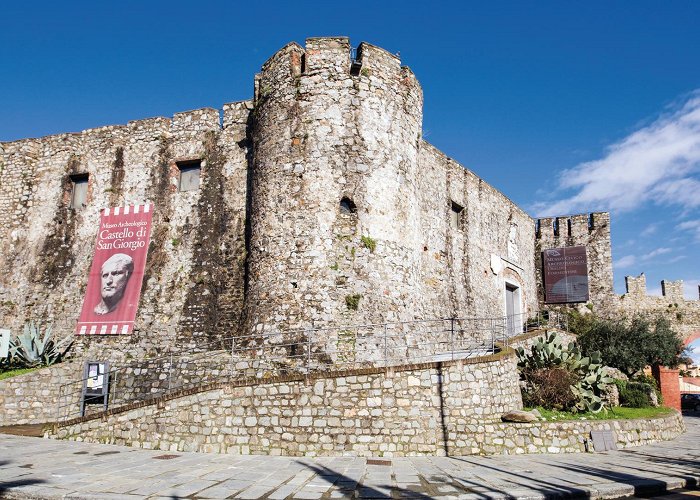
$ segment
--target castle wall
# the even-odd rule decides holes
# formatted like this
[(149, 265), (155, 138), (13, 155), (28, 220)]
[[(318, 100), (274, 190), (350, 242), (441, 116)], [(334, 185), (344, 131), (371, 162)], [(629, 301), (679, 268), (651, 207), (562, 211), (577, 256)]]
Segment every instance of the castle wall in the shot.
[(535, 263), (537, 278), (539, 299), (543, 304), (545, 299), (542, 269), (542, 253), (545, 249), (576, 246), (585, 246), (587, 255), (589, 292), (589, 299), (588, 303), (604, 310), (609, 310), (615, 307), (613, 285), (612, 257), (610, 233), (610, 215), (606, 212), (597, 212), (590, 214), (582, 214), (552, 218), (542, 218), (537, 220), (537, 231), (535, 243)]
[[(223, 129), (219, 123), (219, 112), (211, 108), (176, 114), (173, 119), (156, 118), (67, 134), (0, 144), (0, 239), (7, 243), (0, 257), (4, 271), (0, 277), (0, 324), (17, 332), (30, 317), (43, 324), (52, 323), (54, 332), (60, 336), (72, 335), (82, 305), (101, 208), (152, 201), (155, 206), (151, 243), (134, 335), (127, 337), (77, 337), (73, 352), (101, 358), (141, 357), (166, 345), (206, 343), (215, 326), (235, 333), (242, 312), (247, 162), (246, 126), (250, 109), (246, 102), (226, 106)], [(201, 187), (196, 191), (178, 192), (178, 160), (202, 160)], [(89, 174), (87, 207), (70, 209), (72, 184), (70, 175)]]
[(661, 282), (662, 296), (655, 296), (647, 295), (646, 277), (643, 272), (640, 276), (625, 276), (626, 293), (618, 298), (617, 308), (624, 315), (644, 314), (653, 317), (658, 316), (666, 318), (671, 324), (674, 330), (684, 339), (700, 333), (700, 300), (688, 300), (683, 295), (683, 280), (671, 281), (665, 280)]
[[(414, 75), (396, 56), (365, 42), (358, 47), (356, 61), (351, 60), (348, 38), (310, 38), (304, 48), (292, 42), (268, 59), (255, 79), (255, 101), (225, 105), (220, 123), (219, 111), (210, 108), (80, 132), (0, 144), (0, 236), (10, 244), (0, 257), (7, 272), (0, 279), (0, 324), (17, 332), (30, 317), (52, 325), (59, 335), (71, 335), (82, 304), (101, 208), (149, 201), (155, 204), (152, 237), (134, 335), (127, 337), (77, 337), (74, 354), (116, 362), (152, 356), (167, 347), (208, 350), (219, 337), (302, 329), (290, 335), (292, 344), (309, 334), (315, 347), (343, 342), (340, 326), (444, 318), (504, 316), (506, 281), (520, 288), (518, 309), (524, 315), (536, 311), (532, 220), (502, 194), (421, 139), (422, 91)], [(197, 191), (178, 191), (178, 161), (202, 160), (201, 185)], [(89, 174), (87, 207), (71, 209), (72, 175)], [(445, 329), (428, 326), (418, 336), (444, 341)], [(453, 204), (463, 208), (454, 224)], [(492, 335), (473, 327), (473, 337)], [(332, 333), (317, 330), (326, 326), (336, 327)]]
[[(248, 330), (258, 332), (340, 325), (366, 324), (442, 317), (501, 316), (505, 314), (505, 279), (515, 282), (522, 290), (522, 314), (537, 309), (532, 250), (534, 232), (532, 219), (503, 195), (421, 139), (422, 94), (414, 75), (393, 55), (363, 42), (357, 51), (360, 68), (351, 72), (350, 45), (346, 38), (308, 39), (305, 48), (291, 43), (266, 62), (256, 81), (256, 102), (252, 180), (250, 286), (247, 307)], [(464, 208), (457, 228), (450, 225), (452, 201)], [(341, 199), (350, 199), (356, 208), (355, 214), (342, 210)]]
[[(534, 313), (538, 309), (533, 255), (534, 221), (510, 200), (477, 176), (424, 141), (420, 153), (420, 188), (421, 240), (423, 248), (421, 263), (421, 279), (422, 312), (426, 317), (431, 314), (446, 317), (475, 317), (488, 318), (505, 315), (505, 281), (519, 286), (522, 291), (520, 309), (523, 315)], [(457, 229), (449, 223), (453, 202), (464, 208)]]

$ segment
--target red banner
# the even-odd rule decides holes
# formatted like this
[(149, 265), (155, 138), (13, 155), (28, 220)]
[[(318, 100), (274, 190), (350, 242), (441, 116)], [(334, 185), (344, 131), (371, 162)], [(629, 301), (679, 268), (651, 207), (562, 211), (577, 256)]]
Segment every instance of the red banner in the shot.
[(80, 335), (131, 334), (139, 302), (144, 270), (150, 239), (152, 215), (152, 204), (109, 208), (102, 211), (99, 231), (97, 237), (94, 256), (82, 310), (75, 332)]

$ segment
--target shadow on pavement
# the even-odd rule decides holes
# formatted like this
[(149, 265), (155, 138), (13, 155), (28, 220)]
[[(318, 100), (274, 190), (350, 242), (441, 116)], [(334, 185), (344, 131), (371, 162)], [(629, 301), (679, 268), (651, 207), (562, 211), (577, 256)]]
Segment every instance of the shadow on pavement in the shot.
[(351, 497), (379, 499), (404, 498), (409, 498), (423, 500), (430, 500), (434, 498), (416, 490), (395, 487), (391, 485), (377, 485), (377, 487), (386, 491), (384, 491), (363, 485), (358, 481), (324, 466), (316, 466), (301, 462), (297, 462), (314, 472), (318, 478), (327, 482), (332, 486), (336, 486), (338, 492), (347, 497)]
[[(573, 465), (557, 464), (551, 464), (552, 468), (557, 468), (577, 473), (605, 479), (615, 483), (627, 485), (633, 488), (635, 496), (643, 496), (653, 494), (659, 494), (666, 493), (679, 485), (670, 485), (665, 481), (648, 477), (656, 472), (655, 471), (636, 468), (641, 474), (636, 474), (625, 472), (602, 469), (595, 467), (578, 464)], [(665, 475), (685, 481), (685, 487), (690, 488), (695, 487), (697, 482), (695, 477), (682, 474), (674, 474), (667, 471)], [(690, 461), (686, 464), (696, 464)], [(629, 469), (633, 468), (626, 466)]]
[[(583, 498), (590, 497), (590, 490), (579, 486), (574, 486), (554, 485), (545, 480), (536, 479), (532, 473), (526, 474), (517, 472), (511, 469), (488, 465), (481, 461), (477, 462), (464, 457), (448, 457), (451, 459), (472, 465), (476, 468), (484, 468), (505, 475), (513, 479), (512, 486), (506, 494), (509, 498), (515, 488), (521, 487), (530, 491), (535, 491), (542, 494), (545, 498), (554, 497), (568, 497)], [(470, 482), (470, 481), (459, 478), (454, 478), (462, 484)], [(502, 492), (501, 490), (491, 489), (489, 487), (488, 492)], [(483, 484), (471, 482), (476, 486), (478, 486), (483, 490)], [(522, 483), (518, 483), (517, 479), (523, 479)], [(485, 498), (492, 498), (486, 494)]]
[(0, 481), (0, 496), (12, 489), (24, 486), (36, 485), (45, 483), (46, 481), (38, 479), (26, 479), (22, 480), (18, 479), (13, 481)]

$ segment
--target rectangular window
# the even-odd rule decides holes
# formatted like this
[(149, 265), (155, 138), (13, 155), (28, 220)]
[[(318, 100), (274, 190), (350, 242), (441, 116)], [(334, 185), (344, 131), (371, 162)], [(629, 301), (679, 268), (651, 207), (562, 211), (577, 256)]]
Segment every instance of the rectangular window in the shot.
[(199, 189), (200, 182), (201, 164), (200, 159), (195, 161), (179, 162), (177, 164), (179, 171), (179, 182), (178, 186), (179, 191), (194, 191)]
[(453, 201), (451, 201), (450, 222), (450, 227), (454, 229), (462, 229), (462, 219), (464, 207)]
[(72, 187), (70, 208), (78, 210), (87, 206), (88, 190), (88, 186), (89, 174), (77, 174), (70, 176)]

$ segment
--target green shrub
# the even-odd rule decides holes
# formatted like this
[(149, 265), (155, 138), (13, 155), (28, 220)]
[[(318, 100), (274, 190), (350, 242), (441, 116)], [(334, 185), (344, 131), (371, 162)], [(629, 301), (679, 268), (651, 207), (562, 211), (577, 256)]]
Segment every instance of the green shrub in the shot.
[(672, 367), (677, 365), (684, 350), (683, 342), (673, 330), (668, 320), (662, 317), (652, 318), (640, 315), (629, 318), (620, 317), (612, 320), (597, 318), (592, 315), (579, 315), (572, 313), (569, 317), (569, 329), (578, 335), (577, 340), (584, 355), (597, 351), (601, 352), (603, 364), (620, 370), (630, 378), (646, 366), (658, 364)]
[(644, 382), (634, 381), (615, 380), (615, 383), (618, 388), (620, 405), (624, 407), (635, 408), (645, 408), (654, 406), (650, 395), (655, 389), (654, 384)]
[(634, 408), (643, 408), (653, 406), (649, 394), (652, 389), (650, 385), (636, 382), (628, 382), (624, 391), (620, 393), (620, 402), (622, 406)]
[(652, 388), (656, 395), (657, 399), (659, 405), (663, 404), (663, 397), (660, 388), (656, 379), (652, 376), (641, 373), (633, 377), (632, 381), (647, 384)]

